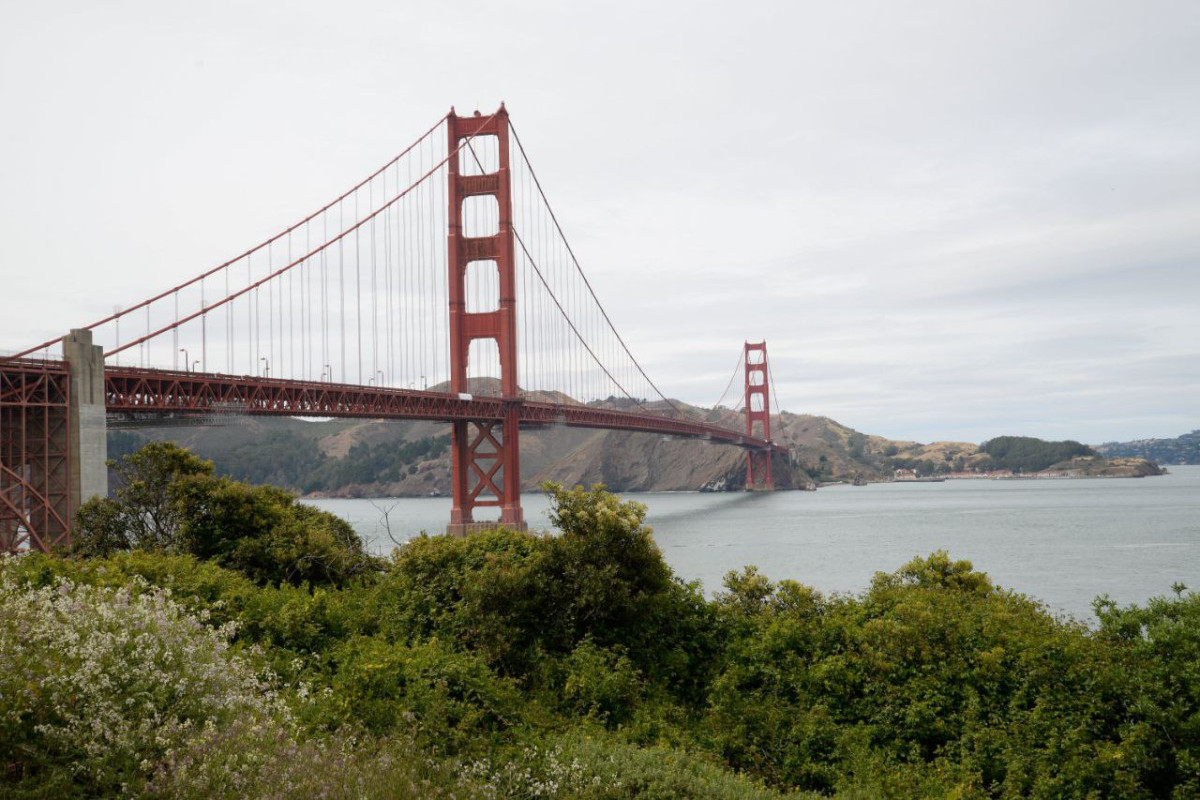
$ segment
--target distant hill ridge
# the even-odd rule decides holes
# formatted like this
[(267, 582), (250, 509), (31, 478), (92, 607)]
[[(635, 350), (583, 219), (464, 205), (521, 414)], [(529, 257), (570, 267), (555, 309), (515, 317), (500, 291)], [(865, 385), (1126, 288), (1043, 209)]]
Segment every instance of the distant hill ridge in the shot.
[[(176, 441), (215, 463), (218, 471), (240, 480), (278, 485), (305, 495), (354, 497), (445, 495), (450, 487), (449, 424), (420, 421), (338, 420), (317, 421), (249, 416), (228, 418), (220, 425), (155, 427), (111, 431), (109, 439), (110, 458), (135, 450), (150, 439)], [(1154, 475), (1158, 470), (1137, 459), (1112, 460), (1077, 442), (1047, 442), (1027, 437), (998, 437), (981, 444), (958, 442), (916, 443), (863, 434), (826, 417), (784, 412), (772, 420), (773, 438), (791, 448), (790, 458), (777, 458), (773, 468), (778, 488), (812, 489), (829, 482), (859, 483), (892, 480), (899, 469), (916, 477), (1007, 470), (1024, 473), (1052, 470), (1088, 475)], [(624, 431), (607, 431), (555, 425), (521, 431), (522, 486), (534, 490), (546, 479), (570, 485), (603, 483), (614, 491), (736, 490), (745, 485), (745, 458), (742, 450), (703, 441)], [(701, 420), (736, 428), (743, 424), (741, 414), (728, 408), (702, 409), (674, 401), (681, 410)]]
[(1171, 439), (1147, 439), (1124, 442), (1109, 442), (1095, 447), (1099, 452), (1108, 457), (1129, 457), (1142, 458), (1166, 465), (1193, 465), (1200, 464), (1200, 429)]

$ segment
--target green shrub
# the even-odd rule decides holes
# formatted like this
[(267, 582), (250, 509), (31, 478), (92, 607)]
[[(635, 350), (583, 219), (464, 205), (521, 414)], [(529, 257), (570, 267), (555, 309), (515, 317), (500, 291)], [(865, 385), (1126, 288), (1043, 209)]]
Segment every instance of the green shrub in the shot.
[[(825, 599), (790, 588), (762, 601), (749, 629), (734, 645), (711, 694), (712, 743), (735, 766), (766, 776), (772, 783), (825, 791), (856, 785), (882, 785), (903, 775), (942, 774), (938, 780), (962, 792), (978, 791), (1016, 796), (1087, 796), (1088, 792), (1135, 786), (1138, 778), (1125, 762), (1109, 757), (1115, 735), (1114, 713), (1120, 706), (1112, 650), (1075, 623), (1058, 620), (1026, 598), (995, 589), (986, 576), (939, 553), (877, 578), (864, 596)], [(731, 595), (745, 595), (744, 580), (731, 586)]]
[(563, 705), (569, 711), (579, 716), (594, 717), (611, 727), (629, 720), (644, 690), (642, 678), (621, 647), (602, 648), (585, 638), (565, 660), (566, 676), (562, 692)]
[[(381, 571), (355, 569), (355, 546), (342, 528), (277, 491), (251, 489), (198, 471), (170, 483), (180, 509), (172, 545), (80, 560), (30, 554), (1, 562), (0, 616), (0, 795), (39, 797), (141, 792), (170, 797), (772, 797), (762, 784), (841, 797), (1191, 798), (1200, 792), (1200, 598), (1183, 588), (1142, 608), (1098, 601), (1099, 631), (1053, 616), (1033, 600), (996, 588), (985, 574), (940, 552), (877, 576), (860, 596), (827, 596), (792, 581), (773, 582), (753, 568), (730, 573), (714, 602), (672, 576), (644, 523), (644, 509), (600, 491), (549, 486), (557, 537), (496, 530), (463, 539), (423, 537), (404, 545)], [(291, 712), (254, 673), (266, 674), (268, 664)], [(166, 732), (148, 742), (150, 719)]]
[(326, 512), (297, 503), (289, 493), (273, 487), (254, 487), (222, 477), (213, 477), (213, 465), (168, 442), (154, 442), (109, 464), (119, 475), (115, 498), (91, 499), (76, 515), (74, 553), (94, 557), (134, 550), (189, 554), (238, 570), (260, 584), (342, 586), (359, 576), (377, 571), (379, 564), (364, 552), (362, 541), (347, 522)]
[(523, 630), (526, 609), (536, 602), (524, 582), (529, 558), (541, 544), (539, 537), (498, 528), (464, 538), (420, 536), (404, 544), (377, 584), (373, 601), (379, 612), (379, 631), (392, 640), (413, 643), (436, 637), (482, 654), (493, 665), (505, 664), (513, 652), (525, 649), (532, 633)]
[(137, 451), (106, 462), (115, 475), (115, 498), (91, 498), (77, 512), (73, 533), (73, 548), (76, 553), (88, 556), (101, 556), (132, 549), (178, 551), (182, 548), (181, 531), (183, 511), (175, 500), (172, 489), (179, 480), (191, 476), (211, 476), (212, 464), (169, 442), (150, 442)]
[(170, 591), (173, 600), (193, 613), (202, 615), (210, 625), (219, 626), (234, 621), (241, 622), (243, 610), (261, 590), (243, 575), (188, 555), (174, 555), (161, 552), (133, 551), (117, 553), (105, 558), (59, 558), (37, 553), (27, 553), (6, 563), (5, 572), (14, 582), (38, 588), (52, 585), (64, 578), (78, 584), (107, 588), (124, 588), (136, 595), (157, 589)]
[(1120, 740), (1106, 755), (1137, 770), (1140, 784), (1155, 797), (1200, 797), (1200, 595), (1179, 584), (1176, 597), (1156, 597), (1144, 607), (1133, 605), (1121, 608), (1107, 598), (1100, 598), (1095, 605), (1101, 624), (1099, 636), (1118, 645), (1121, 691)]
[(261, 584), (280, 584), (343, 586), (356, 577), (374, 571), (378, 565), (364, 551), (362, 541), (347, 522), (327, 512), (296, 503), (291, 495), (273, 487), (253, 487), (224, 478), (193, 476), (177, 482), (172, 488), (183, 515), (182, 537), (186, 551), (239, 571)]
[(350, 638), (333, 655), (332, 692), (324, 702), (327, 719), (336, 724), (360, 725), (375, 734), (387, 734), (411, 728), (423, 744), (454, 752), (486, 743), (495, 734), (501, 733), (520, 721), (523, 702), (513, 683), (494, 674), (478, 656), (451, 650), (435, 640), (410, 647), (373, 638)]
[(655, 633), (647, 625), (654, 607), (672, 587), (672, 574), (652, 537), (652, 530), (643, 524), (647, 507), (637, 502), (624, 502), (598, 485), (589, 491), (577, 486), (570, 491), (554, 484), (545, 484), (551, 503), (550, 520), (562, 533), (549, 539), (538, 549), (532, 584), (541, 595), (544, 609), (556, 613), (544, 615), (542, 639), (549, 651), (568, 653), (588, 635), (600, 645), (620, 643), (633, 650), (650, 645)]
[(540, 536), (497, 529), (462, 539), (422, 536), (401, 547), (375, 589), (381, 632), (392, 640), (413, 644), (434, 637), (477, 653), (500, 674), (537, 685), (558, 669), (546, 660), (566, 658), (586, 639), (599, 648), (619, 648), (637, 671), (655, 683), (700, 705), (720, 647), (719, 620), (698, 587), (675, 580), (643, 522), (645, 507), (623, 501), (599, 488), (567, 490), (548, 484), (553, 508), (552, 521), (562, 529), (559, 536)]

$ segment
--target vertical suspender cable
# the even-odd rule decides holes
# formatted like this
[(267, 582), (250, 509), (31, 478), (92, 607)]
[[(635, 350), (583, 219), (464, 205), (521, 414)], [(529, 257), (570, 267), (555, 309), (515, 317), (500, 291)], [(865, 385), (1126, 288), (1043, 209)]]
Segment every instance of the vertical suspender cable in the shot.
[[(294, 272), (288, 271), (288, 375), (292, 378), (296, 378), (294, 352), (295, 336), (294, 323), (295, 319), (294, 276)], [(287, 256), (289, 264), (293, 262), (292, 255), (292, 239), (290, 230), (287, 239)]]
[[(207, 349), (206, 326), (207, 314), (202, 314), (201, 319), (202, 344), (201, 351), (201, 363), (202, 371), (207, 372)], [(203, 278), (200, 283), (200, 300), (201, 308), (206, 307), (205, 298), (205, 281)]]
[(254, 375), (259, 374), (259, 370), (261, 363), (261, 318), (260, 295), (260, 288), (255, 286), (254, 293), (254, 335), (255, 339), (254, 346), (254, 359), (249, 374)]
[[(424, 388), (424, 376), (428, 374), (426, 370), (425, 339), (424, 333), (427, 322), (425, 311), (425, 273), (424, 216), (421, 212), (421, 207), (420, 193), (418, 193), (416, 210), (418, 223), (417, 239), (419, 243), (418, 282), (418, 295), (419, 315), (421, 322), (418, 328), (418, 345), (417, 349), (418, 365), (418, 371), (422, 380), (422, 384), (420, 388)], [(424, 174), (425, 168), (425, 147), (418, 148), (419, 160), (419, 174)]]
[[(386, 368), (391, 354), (391, 336), (388, 288), (390, 284), (390, 277), (387, 273), (386, 264), (383, 264), (383, 273), (384, 333), (385, 337), (384, 346), (384, 364)], [(373, 214), (370, 221), (369, 237), (370, 241), (370, 256), (373, 263), (379, 263), (377, 244), (377, 237), (376, 218)], [(370, 208), (373, 213), (375, 207), (373, 200)], [(386, 202), (386, 192), (383, 200)], [(374, 182), (371, 185), (373, 189)]]
[[(404, 323), (404, 336), (401, 342), (401, 359), (400, 374), (392, 379), (402, 388), (410, 383), (412, 343), (414, 333), (411, 290), (411, 242), (408, 230), (408, 219), (411, 214), (411, 201), (406, 197), (402, 206), (398, 209), (397, 222), (400, 240), (402, 316)], [(406, 161), (407, 183), (411, 186), (411, 161)], [(399, 169), (397, 165), (397, 178), (399, 182)]]
[[(418, 255), (421, 245), (419, 240), (415, 212), (420, 202), (420, 192), (416, 192), (406, 198), (401, 219), (401, 234), (403, 241), (403, 251), (404, 269), (403, 273), (405, 318), (406, 318), (401, 385), (411, 388), (417, 387), (418, 365), (418, 344), (419, 328), (426, 322), (419, 316), (418, 297)], [(415, 156), (406, 161), (407, 183), (411, 186)]]
[[(436, 283), (438, 288), (437, 323), (438, 336), (435, 351), (436, 358), (435, 367), (443, 379), (449, 380), (449, 257), (446, 239), (442, 232), (448, 227), (449, 200), (448, 165), (443, 167), (445, 171), (441, 179), (435, 182), (433, 196), (439, 218), (443, 218), (444, 224), (438, 226), (436, 244), (437, 250), (443, 257), (435, 261)], [(436, 140), (440, 143), (447, 143), (444, 136)]]
[[(346, 383), (346, 321), (345, 310), (344, 237), (339, 237), (338, 242), (339, 307), (340, 349), (340, 366), (341, 382)], [(338, 202), (339, 222), (339, 234), (345, 230), (344, 221), (344, 202)]]
[[(246, 301), (247, 326), (246, 328), (247, 336), (250, 337), (254, 329), (253, 308), (251, 298), (247, 296)], [(252, 343), (247, 342), (246, 351), (248, 355), (248, 365), (245, 374), (253, 374), (252, 366), (255, 355), (253, 351)], [(252, 269), (252, 254), (247, 254), (246, 260), (247, 286), (253, 284)]]
[[(311, 312), (312, 300), (312, 288), (311, 284), (312, 266), (311, 260), (307, 258), (303, 264), (301, 301), (302, 307), (302, 355), (306, 355), (305, 362), (305, 377), (311, 381), (313, 377), (313, 368), (312, 316)], [(311, 253), (311, 224), (305, 224), (305, 254)]]
[[(372, 355), (372, 376), (378, 373), (378, 299), (377, 276), (377, 266), (373, 259), (370, 259), (371, 283)], [(373, 196), (373, 186), (369, 183), (368, 188), (369, 195), (368, 208), (373, 207), (374, 203)], [(361, 227), (355, 231), (358, 237)], [(357, 238), (359, 245), (361, 247), (361, 238)]]
[[(355, 237), (355, 274), (356, 308), (355, 322), (357, 347), (357, 372), (359, 385), (363, 385), (363, 373), (362, 332), (363, 322), (362, 318), (361, 265), (358, 231), (356, 228)], [(355, 213), (354, 217), (356, 224), (359, 220), (358, 203), (358, 190), (354, 192), (355, 202)]]
[(329, 371), (329, 381), (332, 382), (332, 369), (329, 345), (329, 319), (327, 251), (328, 235), (328, 218), (327, 212), (322, 214), (322, 244), (320, 248), (320, 259), (321, 307), (320, 311), (321, 321), (321, 338), (322, 368)]
[[(265, 373), (269, 374), (270, 365), (274, 363), (278, 366), (274, 356), (274, 329), (275, 315), (274, 290), (276, 281), (272, 280), (268, 285), (268, 327), (267, 360)], [(273, 257), (273, 243), (268, 243), (268, 274), (272, 273), (275, 269)]]
[[(233, 331), (234, 313), (234, 305), (231, 303), (226, 305), (225, 310), (226, 344), (226, 359), (225, 366), (227, 374), (234, 374), (234, 351), (233, 347), (234, 337)], [(229, 285), (230, 277), (230, 268), (223, 269), (225, 285), (225, 293), (227, 297), (231, 294)]]
[[(398, 333), (395, 309), (395, 291), (396, 277), (393, 273), (392, 250), (392, 241), (390, 220), (393, 207), (387, 207), (380, 225), (380, 236), (382, 240), (387, 308), (387, 324), (388, 332), (386, 368), (382, 376), (376, 376), (381, 385), (387, 377), (395, 374), (395, 358)], [(386, 203), (388, 196), (388, 176), (385, 171), (382, 176), (382, 192)]]
[[(522, 311), (522, 323), (518, 331), (518, 341), (520, 342), (522, 355), (521, 366), (524, 373), (522, 395), (526, 395), (527, 390), (533, 385), (529, 382), (528, 373), (530, 361), (529, 338), (528, 273), (523, 259), (520, 272), (521, 282), (521, 296), (519, 300)], [(514, 208), (523, 208), (525, 200), (524, 181), (524, 173), (520, 172), (520, 194), (518, 203), (513, 204)], [(517, 222), (514, 220), (514, 230)]]

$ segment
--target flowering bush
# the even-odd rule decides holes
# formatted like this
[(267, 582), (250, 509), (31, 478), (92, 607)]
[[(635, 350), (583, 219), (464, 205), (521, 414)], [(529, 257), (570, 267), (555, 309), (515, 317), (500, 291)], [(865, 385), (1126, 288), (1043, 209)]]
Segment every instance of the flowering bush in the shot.
[[(141, 586), (139, 591), (92, 587), (65, 580), (39, 588), (20, 586), (0, 565), (0, 763), (5, 771), (0, 776), (15, 793), (48, 796), (136, 793), (179, 754), (230, 732), (246, 739), (287, 734), (291, 724), (287, 710), (249, 660), (230, 650), (231, 624), (214, 629), (184, 611), (164, 590)], [(253, 766), (245, 748), (227, 787), (236, 790), (239, 773)]]

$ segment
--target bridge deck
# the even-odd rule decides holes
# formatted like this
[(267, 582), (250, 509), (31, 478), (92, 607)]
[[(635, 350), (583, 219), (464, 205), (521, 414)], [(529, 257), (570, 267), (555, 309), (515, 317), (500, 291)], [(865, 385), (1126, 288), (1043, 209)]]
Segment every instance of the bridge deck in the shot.
[[(108, 366), (104, 372), (107, 411), (137, 415), (159, 413), (200, 414), (239, 414), (386, 419), (417, 419), (449, 422), (459, 420), (501, 420), (511, 401), (499, 397), (463, 395), (379, 387), (204, 373), (179, 372)], [(695, 420), (582, 405), (519, 400), (521, 424), (564, 424), (570, 426), (636, 431), (705, 439), (749, 449), (786, 452), (786, 447), (725, 428)]]

